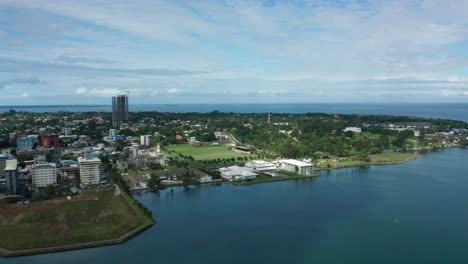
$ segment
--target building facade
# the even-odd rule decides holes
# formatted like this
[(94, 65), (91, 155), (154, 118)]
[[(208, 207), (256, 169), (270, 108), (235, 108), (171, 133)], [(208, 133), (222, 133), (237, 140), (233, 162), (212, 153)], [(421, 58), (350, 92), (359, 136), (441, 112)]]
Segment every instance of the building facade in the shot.
[(95, 157), (88, 157), (84, 158), (80, 157), (78, 160), (80, 168), (80, 176), (81, 184), (86, 185), (95, 185), (99, 184), (100, 180), (100, 166), (101, 162), (99, 158)]
[(280, 164), (279, 168), (288, 171), (300, 174), (305, 174), (307, 175), (312, 174), (313, 170), (313, 165), (309, 163), (301, 161), (290, 159), (286, 160), (280, 160), (279, 163)]
[(57, 183), (57, 175), (56, 164), (52, 163), (46, 163), (42, 164), (36, 164), (32, 165), (32, 182), (33, 188), (45, 187), (49, 185), (56, 185)]
[(17, 149), (24, 150), (28, 150), (33, 149), (35, 142), (35, 138), (31, 137), (20, 137), (22, 138), (18, 138), (16, 142), (17, 144)]
[(274, 172), (278, 170), (277, 165), (273, 164), (273, 163), (260, 160), (256, 160), (256, 161), (249, 162), (245, 164), (245, 167), (250, 169), (255, 172), (259, 172), (263, 173)]
[(41, 143), (42, 147), (46, 148), (50, 148), (52, 147), (56, 148), (60, 147), (60, 145), (59, 136), (55, 135), (50, 135), (48, 136), (42, 136), (41, 139)]
[(145, 146), (150, 146), (151, 144), (151, 135), (141, 135), (140, 138), (140, 145)]
[(11, 160), (6, 160), (4, 172), (5, 172), (6, 182), (6, 187), (8, 191), (9, 194), (14, 195), (18, 193), (18, 180), (19, 182), (18, 174), (18, 170), (17, 166), (18, 162), (16, 159), (9, 159)]
[(120, 95), (116, 96), (112, 96), (112, 126), (115, 128), (120, 128), (122, 124), (128, 122), (129, 117), (128, 112), (128, 96), (126, 95)]

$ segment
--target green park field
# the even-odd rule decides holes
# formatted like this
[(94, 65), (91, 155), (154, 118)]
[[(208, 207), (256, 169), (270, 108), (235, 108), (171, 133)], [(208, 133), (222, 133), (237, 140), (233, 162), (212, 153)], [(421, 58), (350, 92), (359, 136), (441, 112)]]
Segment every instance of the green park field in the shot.
[(351, 157), (332, 158), (326, 159), (317, 160), (316, 169), (329, 169), (349, 167), (370, 165), (393, 164), (401, 163), (410, 160), (416, 159), (420, 156), (418, 154), (403, 152), (386, 152), (382, 153), (369, 155), (369, 160), (367, 161), (361, 160)]
[(69, 201), (63, 198), (32, 203), (27, 205), (7, 204), (0, 205), (0, 247), (7, 251), (24, 251), (27, 255), (29, 250), (52, 248), (57, 247), (57, 250), (68, 245), (77, 245), (114, 239), (118, 239), (126, 234), (137, 230), (141, 227), (152, 224), (152, 219), (144, 215), (142, 211), (138, 209), (132, 200), (123, 195), (115, 196), (113, 191), (101, 191), (84, 193)]
[(179, 153), (185, 156), (192, 156), (196, 160), (211, 160), (220, 158), (221, 159), (234, 158), (248, 156), (250, 156), (246, 154), (236, 153), (232, 151), (226, 146), (221, 145), (217, 146), (199, 146), (188, 144), (183, 144), (179, 145), (172, 145), (168, 146), (168, 150), (177, 153)]

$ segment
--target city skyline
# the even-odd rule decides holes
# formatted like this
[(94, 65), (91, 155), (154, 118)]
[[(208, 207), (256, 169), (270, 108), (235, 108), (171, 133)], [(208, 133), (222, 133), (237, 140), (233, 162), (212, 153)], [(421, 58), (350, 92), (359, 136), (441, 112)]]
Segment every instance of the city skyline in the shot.
[(176, 103), (258, 103), (359, 102), (468, 102), (468, 18), (465, 13), (468, 8), (467, 1), (413, 1), (393, 3), (389, 1), (207, 1), (197, 2), (175, 1), (81, 1), (37, 0), (21, 1), (0, 0), (0, 105), (109, 104), (110, 97), (129, 91), (132, 104)]

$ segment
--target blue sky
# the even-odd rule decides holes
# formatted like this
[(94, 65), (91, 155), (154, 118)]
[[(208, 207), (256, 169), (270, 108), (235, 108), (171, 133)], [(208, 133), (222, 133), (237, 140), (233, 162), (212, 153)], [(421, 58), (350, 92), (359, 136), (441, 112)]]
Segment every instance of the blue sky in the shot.
[(109, 103), (112, 95), (130, 91), (132, 103), (244, 103), (337, 102), (468, 102), (468, 1), (371, 1), (225, 1), (85, 0), (75, 1), (53, 0), (0, 0), (0, 105), (25, 104), (82, 104)]

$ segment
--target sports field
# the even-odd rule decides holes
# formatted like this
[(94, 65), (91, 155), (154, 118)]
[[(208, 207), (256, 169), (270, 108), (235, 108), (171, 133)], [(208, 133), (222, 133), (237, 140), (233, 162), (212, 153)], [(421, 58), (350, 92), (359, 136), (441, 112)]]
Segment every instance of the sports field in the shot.
[(179, 145), (172, 145), (168, 146), (168, 150), (187, 156), (191, 156), (197, 160), (206, 160), (219, 159), (234, 158), (248, 156), (250, 155), (246, 154), (236, 153), (232, 151), (226, 146), (221, 145), (219, 146), (197, 146), (189, 144), (183, 144)]

